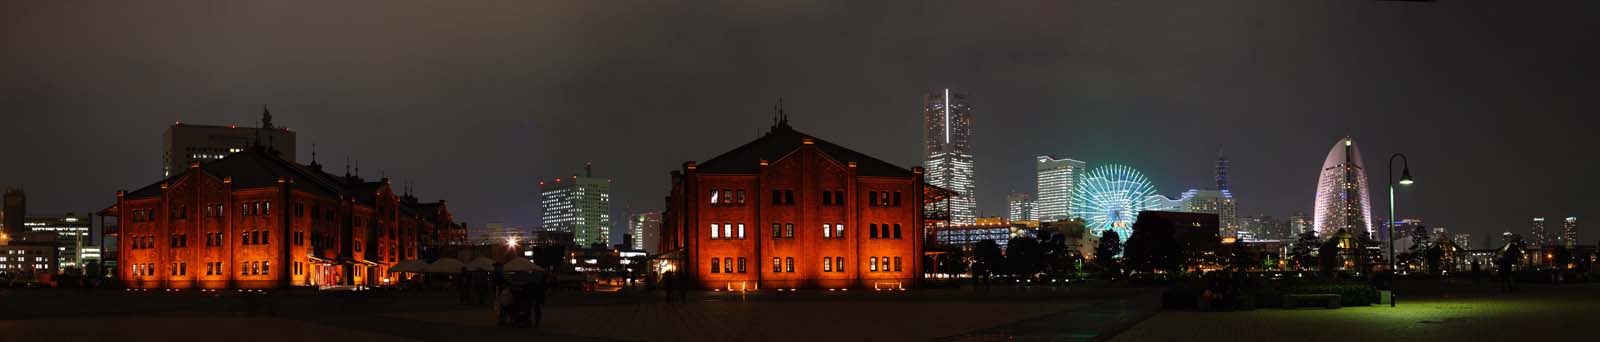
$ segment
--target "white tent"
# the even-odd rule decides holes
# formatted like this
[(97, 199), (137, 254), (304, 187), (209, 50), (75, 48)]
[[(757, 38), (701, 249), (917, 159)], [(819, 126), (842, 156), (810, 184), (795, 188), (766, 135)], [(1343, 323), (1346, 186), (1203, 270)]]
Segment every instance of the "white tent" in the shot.
[(468, 271), (493, 271), (495, 263), (494, 260), (483, 257), (479, 257), (465, 264)]
[(502, 270), (506, 272), (519, 272), (540, 271), (544, 271), (545, 269), (525, 258), (517, 257), (508, 261), (502, 266)]
[(427, 265), (421, 271), (425, 273), (461, 273), (465, 265), (459, 260), (451, 258), (441, 258)]
[(405, 260), (398, 263), (388, 269), (388, 272), (394, 273), (395, 272), (423, 272), (424, 268), (428, 265), (425, 261), (414, 259), (412, 260)]

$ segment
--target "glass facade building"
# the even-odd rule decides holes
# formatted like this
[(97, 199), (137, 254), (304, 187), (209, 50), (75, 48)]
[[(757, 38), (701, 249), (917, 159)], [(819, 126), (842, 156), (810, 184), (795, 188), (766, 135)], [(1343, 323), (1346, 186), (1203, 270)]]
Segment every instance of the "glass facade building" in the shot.
[(1038, 156), (1036, 160), (1037, 187), (1034, 218), (1040, 221), (1054, 221), (1071, 218), (1075, 189), (1082, 180), (1082, 176), (1086, 168), (1085, 162), (1076, 160), (1049, 156)]
[(596, 245), (609, 248), (610, 232), (609, 180), (593, 178), (586, 172), (584, 176), (575, 175), (564, 179), (560, 178), (549, 181), (541, 181), (541, 194), (542, 220), (541, 229), (549, 231), (569, 232), (573, 234), (573, 243), (584, 247)]
[(968, 96), (948, 89), (928, 93), (924, 102), (924, 162), (926, 170), (926, 182), (931, 185), (956, 192), (960, 195), (947, 200), (929, 204), (928, 209), (934, 211), (949, 211), (952, 225), (972, 224), (977, 216), (975, 176), (971, 141), (972, 131), (972, 107)]

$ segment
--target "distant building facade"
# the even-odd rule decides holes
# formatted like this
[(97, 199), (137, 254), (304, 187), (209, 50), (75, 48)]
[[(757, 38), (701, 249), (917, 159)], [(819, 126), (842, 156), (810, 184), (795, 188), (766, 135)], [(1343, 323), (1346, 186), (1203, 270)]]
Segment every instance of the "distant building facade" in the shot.
[(191, 163), (221, 159), (230, 154), (243, 151), (256, 144), (280, 152), (281, 157), (291, 162), (296, 160), (296, 133), (286, 128), (274, 126), (269, 111), (264, 107), (259, 127), (248, 127), (186, 124), (180, 122), (168, 127), (163, 136), (163, 178), (186, 170)]
[[(4, 227), (3, 233), (9, 235), (20, 236), (28, 231), (24, 225), (26, 214), (26, 195), (24, 190), (20, 188), (7, 188), (4, 193), (3, 200), (3, 211), (0, 211), (0, 226)], [(6, 238), (0, 238), (1, 241)]]
[(660, 232), (662, 221), (662, 213), (659, 211), (637, 211), (630, 214), (627, 222), (632, 240), (630, 243), (632, 249), (643, 250), (650, 254), (655, 254), (659, 253)]
[(927, 170), (927, 182), (932, 185), (955, 191), (961, 195), (940, 203), (930, 204), (929, 210), (949, 211), (952, 225), (971, 224), (977, 216), (975, 175), (972, 142), (973, 107), (967, 95), (948, 89), (928, 93), (924, 100), (924, 164)]
[(1196, 213), (1205, 213), (1217, 215), (1219, 220), (1221, 236), (1225, 238), (1238, 236), (1238, 229), (1237, 206), (1230, 192), (1226, 190), (1205, 190), (1191, 189), (1182, 194), (1183, 207), (1181, 211)]
[(98, 246), (91, 232), (92, 223), (89, 216), (79, 217), (71, 213), (61, 216), (31, 216), (26, 218), (24, 224), (30, 233), (51, 233), (55, 235), (58, 259), (57, 270), (81, 270), (88, 262), (99, 261), (98, 250), (94, 247)]
[(1536, 246), (1544, 246), (1550, 242), (1549, 236), (1545, 222), (1547, 220), (1543, 217), (1534, 217), (1530, 226), (1530, 233), (1529, 238), (1531, 243)]
[(1572, 243), (1578, 243), (1578, 221), (1577, 217), (1568, 217), (1564, 219), (1562, 238), (1565, 242)]
[(564, 231), (573, 233), (574, 244), (584, 247), (597, 246), (604, 248), (610, 247), (610, 180), (592, 177), (592, 165), (586, 165), (584, 174), (540, 182), (541, 190), (541, 206), (542, 230)]
[(1036, 157), (1036, 192), (1037, 196), (1035, 200), (1033, 220), (1046, 221), (1056, 221), (1070, 218), (1074, 203), (1074, 192), (1082, 180), (1083, 175), (1086, 171), (1086, 164), (1082, 161), (1045, 155)]
[(749, 143), (701, 163), (685, 162), (681, 170), (671, 172), (670, 194), (664, 213), (660, 248), (665, 259), (678, 260), (674, 273), (683, 275), (692, 286), (705, 289), (816, 288), (912, 288), (920, 278), (923, 250), (925, 205), (936, 201), (927, 194), (947, 192), (924, 183), (922, 168), (905, 169), (795, 130), (780, 113), (779, 118), (769, 132)]
[(1026, 221), (1035, 220), (1034, 216), (1035, 202), (1030, 194), (1018, 192), (1019, 193), (1013, 193), (1008, 196), (1008, 219), (1012, 221)]

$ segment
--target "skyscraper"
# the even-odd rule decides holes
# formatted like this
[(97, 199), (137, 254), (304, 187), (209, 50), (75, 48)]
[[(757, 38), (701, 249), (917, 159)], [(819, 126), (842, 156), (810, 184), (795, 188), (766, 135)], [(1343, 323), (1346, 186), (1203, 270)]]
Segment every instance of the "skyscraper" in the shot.
[(1215, 175), (1216, 189), (1225, 192), (1229, 191), (1229, 175), (1228, 171), (1229, 167), (1229, 162), (1224, 156), (1219, 155), (1215, 163)]
[(26, 213), (26, 195), (22, 188), (7, 188), (4, 193), (3, 199), (4, 203), (3, 212), (0, 212), (0, 217), (3, 217), (3, 221), (0, 221), (0, 226), (4, 226), (4, 232), (8, 238), (16, 239), (20, 239), (27, 230), (24, 225)]
[(634, 241), (628, 241), (633, 249), (639, 249), (651, 254), (659, 253), (659, 240), (662, 221), (662, 211), (635, 211), (630, 214), (627, 222), (631, 236)]
[(540, 182), (541, 190), (542, 230), (568, 232), (573, 233), (573, 243), (582, 247), (596, 246), (609, 247), (610, 227), (609, 180), (593, 178), (591, 166), (586, 164), (584, 174)]
[(1577, 217), (1567, 217), (1564, 221), (1562, 238), (1569, 243), (1577, 243), (1578, 236), (1577, 225)]
[(1544, 217), (1535, 217), (1531, 223), (1529, 240), (1533, 245), (1542, 246), (1549, 242), (1546, 237), (1548, 237)]
[(1342, 229), (1354, 234), (1368, 234), (1372, 231), (1369, 186), (1359, 150), (1351, 138), (1346, 137), (1335, 144), (1326, 157), (1319, 176), (1315, 202), (1314, 225), (1317, 235), (1325, 237), (1330, 236)]
[(1183, 193), (1181, 199), (1183, 204), (1180, 210), (1185, 212), (1214, 214), (1218, 216), (1220, 237), (1237, 237), (1238, 229), (1238, 218), (1236, 214), (1237, 208), (1234, 200), (1229, 192), (1225, 190), (1204, 190), (1192, 189)]
[(1040, 221), (1054, 221), (1070, 218), (1073, 205), (1075, 187), (1082, 182), (1082, 176), (1086, 171), (1086, 164), (1082, 161), (1045, 155), (1037, 157), (1036, 171), (1037, 175), (1037, 185), (1034, 218)]
[(279, 156), (291, 162), (295, 161), (295, 132), (272, 124), (270, 112), (264, 107), (259, 127), (247, 127), (185, 124), (176, 122), (166, 130), (163, 136), (163, 178), (188, 169), (190, 163), (197, 161), (208, 161), (220, 159), (230, 154), (243, 151), (253, 145), (260, 145), (279, 152)]
[(1314, 228), (1312, 219), (1303, 212), (1297, 212), (1295, 214), (1289, 217), (1287, 224), (1289, 228), (1289, 235), (1291, 238)]
[(973, 224), (977, 215), (975, 178), (971, 143), (972, 127), (971, 107), (969, 97), (946, 88), (926, 95), (924, 103), (924, 152), (927, 184), (958, 192), (958, 196), (948, 200), (929, 204), (928, 209), (940, 211), (949, 210), (952, 225)]
[(1019, 192), (1008, 195), (1008, 219), (1012, 221), (1025, 221), (1034, 220), (1034, 216), (1035, 202), (1028, 193)]

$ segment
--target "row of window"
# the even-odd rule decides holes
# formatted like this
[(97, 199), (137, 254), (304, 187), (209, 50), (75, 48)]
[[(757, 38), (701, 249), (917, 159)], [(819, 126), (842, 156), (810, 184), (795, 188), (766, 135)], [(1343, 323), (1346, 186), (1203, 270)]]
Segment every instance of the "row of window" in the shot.
[(150, 209), (143, 209), (139, 210), (133, 210), (129, 218), (129, 222), (147, 222), (155, 220), (154, 210)]
[[(733, 258), (711, 258), (711, 273), (735, 273), (735, 264)], [(746, 273), (746, 258), (740, 256), (737, 260), (737, 273)]]
[(247, 245), (270, 244), (270, 231), (250, 231), (248, 232), (242, 232), (241, 241), (241, 245)]
[(746, 233), (745, 224), (741, 223), (737, 224), (737, 228), (735, 232), (735, 224), (728, 223), (718, 224), (714, 223), (710, 225), (710, 237), (713, 239), (745, 239)]
[(223, 233), (207, 233), (205, 246), (210, 247), (218, 247), (223, 245)]
[(885, 257), (871, 257), (869, 260), (869, 271), (876, 272), (890, 272), (892, 267), (892, 272), (900, 272), (902, 269), (901, 257), (893, 257), (891, 262), (891, 257), (883, 256)]
[[(735, 258), (711, 258), (710, 273), (746, 273), (746, 259), (740, 256), (735, 264)], [(902, 272), (902, 257), (875, 257), (869, 257), (868, 269), (872, 272)], [(845, 257), (839, 256), (837, 257), (823, 257), (822, 262), (822, 272), (846, 272)], [(773, 257), (772, 262), (772, 273), (794, 273), (794, 257)]]
[[(713, 223), (710, 226), (710, 239), (744, 239), (746, 235), (745, 224)], [(902, 229), (900, 224), (869, 224), (869, 238), (902, 239)], [(794, 225), (790, 223), (773, 223), (771, 229), (773, 238), (794, 238)], [(844, 238), (846, 224), (822, 224), (822, 238)]]
[(822, 205), (828, 206), (831, 205), (843, 205), (846, 203), (843, 190), (823, 190), (821, 195), (822, 199)]
[(726, 189), (714, 189), (710, 191), (710, 203), (714, 205), (743, 205), (746, 201), (746, 195), (743, 189), (736, 190)]
[(153, 236), (147, 235), (143, 236), (130, 236), (130, 249), (144, 249), (153, 248)]
[(270, 201), (254, 201), (252, 202), (245, 202), (241, 203), (241, 216), (270, 216), (271, 212)]
[(869, 238), (900, 239), (902, 238), (902, 230), (900, 224), (892, 224), (892, 231), (890, 230), (891, 226), (890, 224), (885, 223), (883, 224), (869, 224)]
[(188, 239), (187, 238), (187, 234), (172, 234), (169, 238), (169, 247), (186, 247)]
[(794, 201), (793, 190), (772, 190), (772, 196), (771, 205), (793, 205)]
[(868, 196), (868, 205), (872, 207), (883, 206), (889, 206), (898, 207), (902, 205), (902, 199), (901, 192), (897, 191), (893, 192), (885, 191), (881, 192), (873, 191), (869, 191)]
[(265, 275), (270, 274), (270, 261), (247, 261), (242, 263), (241, 275)]
[(132, 270), (133, 276), (152, 276), (155, 274), (154, 271), (153, 264), (132, 264)]

